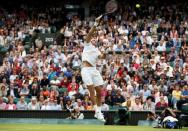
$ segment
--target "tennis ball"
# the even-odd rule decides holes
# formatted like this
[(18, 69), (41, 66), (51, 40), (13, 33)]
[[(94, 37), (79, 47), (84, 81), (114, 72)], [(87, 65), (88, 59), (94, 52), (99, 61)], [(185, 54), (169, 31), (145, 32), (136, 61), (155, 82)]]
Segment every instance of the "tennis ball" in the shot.
[(140, 4), (136, 4), (136, 8), (140, 8)]

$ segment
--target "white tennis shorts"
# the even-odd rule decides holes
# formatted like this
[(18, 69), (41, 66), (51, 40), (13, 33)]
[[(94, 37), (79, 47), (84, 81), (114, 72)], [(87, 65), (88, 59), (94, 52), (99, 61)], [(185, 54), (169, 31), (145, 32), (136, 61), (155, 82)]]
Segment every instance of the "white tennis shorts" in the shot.
[(96, 68), (97, 67), (83, 67), (81, 71), (82, 79), (85, 85), (89, 85), (100, 86), (104, 84), (104, 82), (102, 77), (100, 73)]

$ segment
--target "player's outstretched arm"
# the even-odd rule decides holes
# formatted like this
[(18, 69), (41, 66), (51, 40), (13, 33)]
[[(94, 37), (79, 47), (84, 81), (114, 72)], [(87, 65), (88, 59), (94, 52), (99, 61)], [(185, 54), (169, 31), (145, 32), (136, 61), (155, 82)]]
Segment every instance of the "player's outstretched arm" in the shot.
[(94, 24), (90, 30), (86, 37), (86, 42), (89, 43), (90, 42), (93, 35), (96, 29), (96, 28), (99, 24), (102, 17), (102, 15), (101, 15), (95, 19), (95, 23)]

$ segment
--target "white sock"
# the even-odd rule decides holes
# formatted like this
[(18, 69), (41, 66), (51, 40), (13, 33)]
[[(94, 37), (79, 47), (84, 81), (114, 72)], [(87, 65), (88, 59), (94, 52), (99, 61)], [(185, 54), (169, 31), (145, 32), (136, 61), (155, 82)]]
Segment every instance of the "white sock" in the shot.
[(101, 106), (98, 106), (97, 108), (97, 112), (101, 112)]

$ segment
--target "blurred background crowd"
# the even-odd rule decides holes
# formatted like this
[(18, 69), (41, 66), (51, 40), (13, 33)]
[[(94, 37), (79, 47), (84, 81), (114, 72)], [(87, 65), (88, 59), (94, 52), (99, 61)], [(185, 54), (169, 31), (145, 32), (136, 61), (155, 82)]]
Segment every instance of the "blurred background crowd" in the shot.
[[(126, 107), (132, 111), (153, 111), (170, 107), (177, 110), (181, 110), (183, 104), (188, 103), (188, 7), (187, 2), (161, 2), (156, 0), (148, 2), (147, 0), (139, 1), (140, 7), (135, 6), (137, 1), (119, 1), (119, 5), (118, 11), (110, 15), (104, 17), (95, 34), (97, 45), (100, 51), (106, 53), (106, 59), (98, 60), (97, 67), (101, 73), (105, 83), (102, 89), (102, 110), (107, 111), (121, 106)], [(9, 4), (0, 6), (0, 46), (7, 49), (0, 68), (0, 110), (71, 110), (75, 109), (84, 110), (93, 110), (89, 93), (87, 87), (83, 84), (80, 72), (82, 66), (81, 57), (84, 41), (84, 37), (92, 26), (96, 17), (103, 13), (105, 1), (94, 3), (89, 7), (90, 13), (85, 17), (78, 14), (68, 15), (64, 8), (57, 2), (52, 4), (38, 4), (39, 7), (32, 3), (17, 5), (18, 6)], [(34, 38), (37, 33), (46, 34), (57, 33), (55, 41), (52, 44), (48, 45), (39, 38)], [(28, 40), (30, 44), (29, 48), (26, 48)]]

